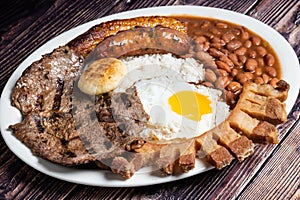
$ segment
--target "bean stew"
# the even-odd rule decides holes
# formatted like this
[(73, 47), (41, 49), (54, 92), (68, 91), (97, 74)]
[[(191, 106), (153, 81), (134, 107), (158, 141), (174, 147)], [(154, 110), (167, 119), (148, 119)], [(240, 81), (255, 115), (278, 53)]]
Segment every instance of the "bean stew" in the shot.
[(213, 58), (215, 60), (216, 68), (206, 68), (206, 81), (205, 85), (225, 89), (226, 100), (229, 105), (233, 106), (237, 101), (243, 85), (248, 81), (252, 81), (259, 84), (268, 83), (275, 86), (281, 77), (281, 67), (277, 56), (273, 49), (268, 42), (253, 32), (242, 26), (234, 24), (229, 22), (216, 19), (196, 17), (180, 16), (175, 16), (183, 21), (187, 22), (189, 35), (200, 48), (210, 54)]

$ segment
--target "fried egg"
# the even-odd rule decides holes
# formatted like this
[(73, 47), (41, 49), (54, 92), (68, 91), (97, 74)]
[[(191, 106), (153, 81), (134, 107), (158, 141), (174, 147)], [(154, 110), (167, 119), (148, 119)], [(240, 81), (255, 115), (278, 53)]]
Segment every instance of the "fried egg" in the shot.
[(182, 80), (175, 80), (167, 76), (162, 76), (153, 78), (141, 80), (135, 83), (138, 95), (143, 105), (145, 111), (150, 117), (147, 128), (140, 133), (140, 136), (144, 138), (158, 140), (167, 140), (177, 138), (190, 138), (198, 136), (214, 127), (226, 119), (229, 113), (229, 109), (226, 103), (222, 102), (220, 99), (221, 91), (203, 86), (199, 85), (190, 84)]
[(128, 71), (126, 75), (114, 92), (123, 92), (130, 87), (135, 87), (139, 98), (145, 111), (150, 117), (146, 128), (138, 134), (146, 140), (168, 140), (176, 138), (191, 138), (200, 135), (214, 127), (225, 120), (229, 113), (229, 108), (226, 103), (222, 102), (220, 99), (222, 92), (218, 90), (199, 85), (198, 83), (204, 80), (204, 74), (203, 65), (194, 59), (190, 58), (183, 59), (174, 57), (170, 54), (163, 55), (157, 54), (155, 55), (148, 55), (133, 57), (128, 57), (122, 60)]

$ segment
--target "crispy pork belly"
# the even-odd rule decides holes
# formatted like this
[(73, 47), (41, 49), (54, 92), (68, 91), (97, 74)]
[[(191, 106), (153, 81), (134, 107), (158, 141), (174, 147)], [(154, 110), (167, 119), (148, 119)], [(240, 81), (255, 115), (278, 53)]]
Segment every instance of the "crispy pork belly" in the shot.
[[(255, 142), (262, 143), (274, 143), (274, 144), (278, 143), (278, 134), (275, 126), (274, 125), (264, 121), (263, 122), (251, 117), (251, 116), (244, 112), (240, 110), (236, 109), (231, 114), (228, 119), (229, 122), (232, 127), (240, 131), (247, 137), (253, 141)], [(266, 125), (264, 126), (261, 125)]]
[(225, 121), (215, 128), (210, 131), (214, 136), (218, 142), (220, 144), (225, 147), (237, 158), (239, 162), (243, 161), (246, 158), (254, 153), (254, 146), (253, 142), (246, 137), (239, 134), (233, 129), (230, 126), (228, 121)]
[[(182, 151), (181, 151), (178, 163), (179, 165), (179, 166), (183, 172), (187, 172), (195, 167), (195, 161), (196, 153), (195, 142), (192, 138), (192, 140), (188, 141), (187, 145), (185, 145), (183, 151)], [(180, 149), (182, 150), (182, 148)]]
[[(279, 124), (285, 122), (287, 119), (287, 114), (285, 110), (285, 104), (278, 99), (285, 98), (285, 90), (280, 91), (276, 89), (271, 90), (270, 88), (271, 86), (262, 85), (258, 86), (254, 84), (246, 84), (244, 87), (245, 92), (241, 94), (237, 107), (252, 116), (258, 119), (269, 122), (273, 124)], [(265, 96), (266, 94), (270, 94), (270, 96)], [(265, 91), (265, 93), (262, 92)]]
[(236, 106), (227, 119), (232, 127), (243, 133), (247, 137), (255, 142), (264, 143), (278, 143), (278, 134), (275, 125), (281, 123), (285, 122), (287, 119), (287, 114), (285, 109), (285, 105), (282, 101), (286, 99), (289, 86), (285, 81), (279, 81), (275, 88), (268, 84), (261, 85), (253, 83), (248, 83), (244, 85), (243, 91), (238, 102)]
[(230, 153), (225, 147), (218, 145), (211, 132), (207, 132), (202, 135), (198, 137), (195, 138), (196, 145), (198, 145), (198, 149), (199, 149), (198, 153), (199, 157), (206, 157), (210, 163), (218, 169), (221, 169), (226, 166), (229, 165), (234, 158), (233, 157)]
[[(249, 82), (248, 83), (244, 85), (244, 90), (250, 91), (263, 96), (273, 97), (283, 102), (284, 101), (287, 99), (288, 93), (290, 87), (288, 83), (286, 81), (282, 80), (280, 80), (275, 88), (269, 84), (265, 84), (261, 85)], [(245, 88), (246, 86), (246, 90)]]
[(140, 154), (135, 153), (131, 153), (125, 152), (124, 155), (115, 157), (110, 165), (110, 167), (113, 173), (120, 174), (125, 178), (127, 179), (133, 176), (135, 172), (141, 168), (143, 166), (142, 157)]

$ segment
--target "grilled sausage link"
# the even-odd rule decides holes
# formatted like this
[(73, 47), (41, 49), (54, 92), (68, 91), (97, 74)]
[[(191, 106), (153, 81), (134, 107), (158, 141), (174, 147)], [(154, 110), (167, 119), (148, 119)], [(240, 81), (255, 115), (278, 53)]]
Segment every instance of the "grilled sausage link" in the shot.
[[(191, 45), (191, 40), (188, 35), (179, 31), (172, 29), (159, 26), (159, 27), (150, 28), (148, 27), (140, 27), (126, 31), (122, 31), (117, 34), (107, 38), (97, 45), (94, 50), (86, 59), (96, 59), (107, 58), (111, 57), (118, 58), (122, 56), (127, 56), (132, 54), (132, 51), (135, 55), (138, 54), (142, 54), (149, 53), (150, 50), (157, 52), (163, 53), (167, 52), (167, 53), (171, 52), (172, 54), (180, 56), (188, 53)], [(140, 51), (140, 53), (136, 52)]]
[(186, 34), (187, 30), (185, 24), (176, 19), (170, 17), (156, 16), (150, 16), (148, 17), (139, 17), (131, 19), (115, 20), (99, 24), (93, 27), (83, 34), (71, 41), (67, 44), (70, 48), (83, 55), (84, 57), (88, 55), (88, 53), (92, 51), (96, 46), (98, 44), (108, 37), (116, 34), (121, 31), (124, 31), (133, 29), (136, 27), (148, 27), (152, 28), (157, 26), (161, 26), (175, 30)]

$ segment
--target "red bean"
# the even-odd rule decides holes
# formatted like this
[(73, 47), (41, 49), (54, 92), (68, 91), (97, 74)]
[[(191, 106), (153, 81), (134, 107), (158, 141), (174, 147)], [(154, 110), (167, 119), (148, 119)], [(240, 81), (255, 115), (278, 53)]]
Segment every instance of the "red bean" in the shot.
[(201, 44), (205, 43), (207, 40), (204, 36), (198, 36), (200, 37), (195, 37), (194, 40), (196, 43)]
[(216, 27), (224, 29), (228, 28), (228, 24), (222, 22), (218, 22), (217, 24), (216, 22)]
[(233, 62), (235, 66), (240, 66), (240, 63), (239, 63), (237, 55), (233, 53), (232, 53), (228, 55), (228, 58)]
[(220, 77), (221, 76), (228, 76), (228, 72), (222, 69), (218, 69)]
[(251, 39), (253, 44), (257, 46), (261, 44), (261, 39), (260, 38), (256, 36), (252, 36)]
[(269, 81), (270, 85), (272, 85), (274, 88), (277, 87), (277, 82), (278, 84), (279, 80), (278, 78), (273, 78)]
[(277, 72), (276, 69), (270, 66), (267, 66), (265, 69), (265, 71), (269, 76), (274, 78), (275, 77), (277, 76)]
[(242, 87), (240, 83), (235, 81), (231, 82), (229, 85), (228, 83), (227, 89), (232, 92), (235, 93), (240, 90), (241, 90)]
[(222, 37), (223, 40), (227, 43), (234, 39), (235, 38), (234, 34), (230, 33), (225, 33)]
[(254, 74), (257, 76), (261, 76), (262, 74), (262, 68), (258, 67), (255, 71)]
[(256, 49), (258, 55), (262, 57), (263, 57), (267, 54), (267, 50), (263, 47), (262, 46), (258, 46)]
[(248, 50), (244, 47), (241, 47), (233, 52), (238, 55), (245, 55), (245, 54), (247, 51)]
[(225, 70), (226, 72), (230, 72), (231, 70), (229, 66), (227, 66), (229, 65), (222, 61), (216, 61), (217, 66), (221, 69)]
[(245, 64), (245, 70), (250, 71), (250, 72), (255, 71), (258, 66), (258, 64), (256, 60), (251, 58), (247, 59), (247, 60)]
[(252, 42), (250, 40), (246, 40), (244, 44), (244, 45), (246, 48), (250, 48), (252, 46)]
[(244, 40), (248, 40), (250, 36), (249, 32), (248, 32), (243, 29), (243, 30), (241, 34), (241, 38)]
[(264, 59), (262, 58), (257, 58), (258, 66), (260, 67), (264, 67), (265, 66)]
[(226, 46), (229, 51), (233, 51), (241, 47), (242, 45), (241, 41), (237, 40), (233, 40), (229, 42), (229, 44), (228, 42)]
[(217, 79), (217, 77), (215, 73), (210, 69), (206, 69), (205, 74), (205, 80), (207, 80), (209, 82), (215, 82)]
[(232, 69), (231, 74), (232, 77), (234, 77), (238, 74), (238, 70), (236, 69)]
[(254, 80), (255, 83), (258, 84), (263, 84), (264, 82), (263, 78), (261, 77), (256, 77)]
[(270, 79), (270, 77), (266, 74), (262, 74), (262, 78), (264, 82), (264, 83), (268, 83)]
[(238, 73), (236, 77), (237, 81), (242, 84), (244, 84), (248, 81), (248, 77), (243, 73)]
[(250, 58), (256, 58), (257, 53), (255, 53), (257, 52), (253, 50), (249, 50), (248, 54)]
[(275, 59), (273, 55), (269, 53), (265, 56), (265, 62), (267, 66), (273, 66), (275, 62)]
[(226, 56), (222, 56), (221, 55), (220, 60), (226, 63), (230, 68), (234, 67), (234, 63)]
[(209, 50), (209, 54), (212, 55), (212, 56), (217, 58), (224, 55), (224, 53), (220, 51), (215, 48), (210, 48)]
[(240, 61), (240, 62), (245, 63), (247, 59), (247, 57), (243, 55), (239, 56), (238, 57)]

